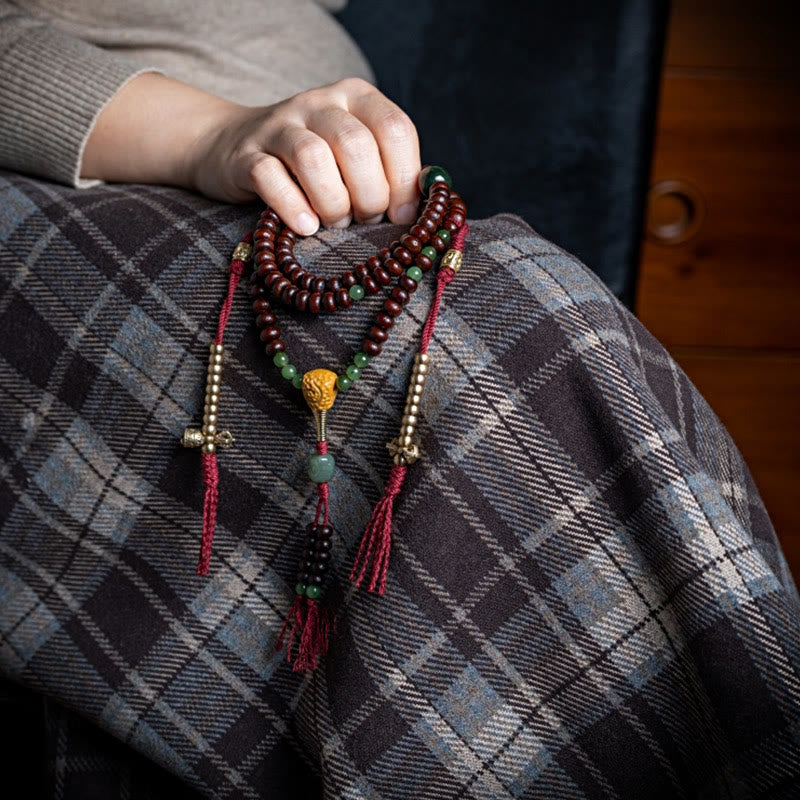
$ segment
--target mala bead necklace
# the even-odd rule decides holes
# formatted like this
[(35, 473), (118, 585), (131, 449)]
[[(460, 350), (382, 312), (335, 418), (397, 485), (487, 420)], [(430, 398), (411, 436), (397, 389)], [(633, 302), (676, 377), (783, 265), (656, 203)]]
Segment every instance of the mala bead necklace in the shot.
[[(327, 433), (328, 417), (339, 392), (347, 392), (373, 358), (380, 355), (394, 325), (423, 278), (441, 258), (434, 297), (422, 334), (420, 349), (415, 358), (399, 435), (386, 445), (394, 461), (385, 490), (366, 527), (350, 576), (358, 587), (368, 578), (367, 590), (384, 594), (390, 546), (393, 501), (400, 491), (408, 466), (421, 456), (415, 433), (430, 358), (427, 352), (445, 288), (461, 266), (461, 253), (468, 229), (464, 202), (451, 188), (450, 175), (442, 167), (428, 167), (420, 173), (421, 214), (406, 234), (362, 263), (333, 277), (319, 277), (299, 263), (294, 255), (295, 233), (284, 227), (274, 211), (266, 207), (252, 236), (246, 236), (234, 252), (228, 293), (210, 356), (203, 429), (187, 429), (182, 444), (201, 447), (205, 488), (203, 538), (197, 574), (208, 574), (218, 498), (217, 447), (232, 443), (231, 435), (217, 431), (223, 333), (237, 283), (246, 261), (253, 260), (249, 291), (261, 342), (284, 380), (300, 390), (315, 419), (316, 449), (309, 459), (308, 476), (316, 484), (317, 500), (315, 519), (306, 526), (304, 551), (296, 578), (295, 597), (275, 646), (280, 651), (286, 638), (286, 657), (296, 671), (313, 670), (326, 651), (336, 620), (330, 609), (320, 604), (331, 554), (333, 530), (329, 520), (329, 483), (335, 473), (335, 459), (328, 451)], [(383, 295), (383, 301), (350, 364), (339, 374), (321, 367), (301, 373), (291, 361), (273, 306), (275, 302), (309, 314), (338, 313), (356, 305), (370, 295)], [(298, 655), (292, 657), (296, 638)]]

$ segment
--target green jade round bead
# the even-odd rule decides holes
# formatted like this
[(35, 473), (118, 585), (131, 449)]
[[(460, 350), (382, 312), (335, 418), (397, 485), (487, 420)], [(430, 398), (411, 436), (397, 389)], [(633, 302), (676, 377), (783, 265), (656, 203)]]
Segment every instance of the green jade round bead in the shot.
[(346, 374), (338, 375), (336, 382), (337, 386), (340, 390), (345, 391), (349, 389), (352, 385), (352, 381)]
[(305, 592), (306, 596), (310, 599), (317, 599), (321, 596), (322, 592), (321, 587), (314, 585), (310, 585), (306, 587)]
[(273, 358), (273, 362), (276, 367), (282, 368), (288, 364), (289, 364), (289, 359), (288, 355), (284, 352), (277, 352)]
[(346, 372), (348, 377), (353, 381), (358, 380), (361, 376), (361, 369), (354, 364), (352, 364), (347, 367)]
[[(353, 361), (355, 365), (360, 368), (366, 367), (370, 360), (369, 356), (363, 352), (359, 352), (355, 354)], [(421, 276), (421, 269), (420, 274)]]
[(359, 284), (355, 284), (349, 288), (348, 293), (349, 297), (354, 301), (359, 301), (364, 298), (365, 291), (363, 287)]
[(438, 255), (435, 249), (431, 246), (426, 246), (421, 249), (420, 253), (427, 256), (432, 260), (435, 261)]
[(451, 234), (449, 230), (445, 229), (438, 229), (435, 235), (441, 238), (446, 245), (450, 243), (451, 238)]
[(449, 173), (443, 167), (437, 166), (428, 166), (421, 171), (418, 180), (418, 184), (420, 191), (423, 196), (427, 196), (430, 188), (435, 182), (442, 181), (446, 183), (449, 189), (452, 187), (452, 179)]
[(418, 282), (421, 280), (423, 273), (419, 267), (415, 266), (412, 266), (406, 269), (405, 274), (412, 279)]
[(292, 383), (295, 389), (302, 389), (302, 385), (303, 375), (298, 372), (292, 379)]
[(316, 454), (309, 457), (308, 468), (308, 474), (311, 480), (316, 483), (324, 483), (328, 482), (332, 479), (335, 469), (335, 461), (332, 455), (327, 454), (325, 455)]
[(297, 595), (304, 595), (306, 592), (307, 586), (299, 581), (295, 587), (295, 591)]
[(281, 373), (283, 378), (289, 381), (293, 381), (293, 379), (297, 376), (298, 372), (295, 366), (291, 364), (287, 364), (281, 368)]

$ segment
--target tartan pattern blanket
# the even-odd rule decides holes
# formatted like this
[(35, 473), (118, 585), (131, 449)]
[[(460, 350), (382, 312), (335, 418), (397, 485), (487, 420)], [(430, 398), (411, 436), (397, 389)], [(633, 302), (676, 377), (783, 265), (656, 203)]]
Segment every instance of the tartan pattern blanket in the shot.
[[(255, 222), (258, 208), (225, 206), (172, 188), (102, 186), (80, 192), (0, 172), (0, 672), (7, 678), (45, 695), (162, 767), (189, 789), (210, 798), (796, 798), (800, 779), (800, 603), (771, 524), (742, 458), (712, 411), (664, 349), (584, 266), (510, 214), (472, 223), (462, 270), (447, 290), (430, 353), (434, 363), (419, 427), (424, 458), (411, 468), (395, 512), (387, 595), (380, 597), (353, 588), (348, 576), (364, 525), (390, 471), (385, 443), (397, 433), (413, 354), (432, 293), (422, 284), (382, 353), (334, 407), (328, 433), (338, 469), (330, 487), (335, 546), (327, 598), (338, 610), (338, 630), (327, 656), (313, 674), (294, 673), (273, 646), (293, 595), (296, 567), (316, 496), (304, 468), (313, 446), (313, 424), (301, 398), (264, 357), (242, 286), (227, 328), (220, 421), (237, 439), (219, 458), (221, 499), (210, 577), (195, 577), (203, 503), (199, 454), (178, 445), (183, 428), (201, 419), (207, 354), (226, 284), (230, 249)], [(375, 309), (368, 298), (355, 311), (307, 320), (282, 315), (293, 360), (301, 369), (346, 365)], [(328, 231), (297, 244), (297, 254), (325, 274), (364, 258), (396, 237), (396, 228), (380, 225)]]

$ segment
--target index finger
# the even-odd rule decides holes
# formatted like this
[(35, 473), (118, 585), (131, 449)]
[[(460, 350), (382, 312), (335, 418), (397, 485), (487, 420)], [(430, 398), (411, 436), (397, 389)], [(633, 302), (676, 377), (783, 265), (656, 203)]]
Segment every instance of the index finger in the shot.
[(370, 129), (377, 143), (390, 192), (389, 198), (388, 217), (393, 223), (408, 224), (416, 218), (419, 202), (417, 180), (421, 167), (418, 135), (413, 122), (398, 106), (372, 86), (369, 91), (349, 99), (348, 111)]

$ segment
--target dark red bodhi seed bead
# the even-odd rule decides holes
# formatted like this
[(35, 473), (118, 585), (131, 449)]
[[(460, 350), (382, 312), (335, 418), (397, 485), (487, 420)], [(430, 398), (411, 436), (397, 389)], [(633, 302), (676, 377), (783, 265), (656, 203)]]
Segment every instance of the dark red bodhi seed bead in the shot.
[(442, 253), (447, 247), (447, 245), (442, 238), (437, 235), (433, 235), (431, 238), (430, 243), (438, 253)]
[(420, 224), (416, 224), (412, 226), (409, 232), (410, 234), (420, 240), (423, 245), (427, 243), (430, 237), (430, 232), (427, 228)]
[(395, 317), (399, 316), (402, 312), (402, 305), (394, 300), (388, 298), (384, 303), (384, 308), (391, 316)]
[(380, 290), (380, 286), (371, 275), (366, 275), (362, 280), (365, 291), (371, 294), (377, 294)]
[(433, 260), (429, 257), (422, 253), (418, 253), (415, 259), (416, 265), (425, 272), (429, 271), (433, 265)]
[(400, 237), (400, 243), (412, 253), (417, 253), (422, 249), (422, 244), (419, 239), (409, 234), (405, 234)]
[(314, 292), (309, 296), (308, 305), (308, 309), (311, 313), (318, 314), (321, 309), (321, 300), (322, 298), (320, 292)]
[(263, 312), (257, 316), (256, 320), (256, 324), (260, 327), (264, 327), (275, 324), (276, 318), (274, 314), (270, 312)]
[(402, 305), (407, 304), (410, 298), (409, 293), (398, 286), (392, 290), (390, 297), (394, 300)]
[(266, 353), (270, 356), (274, 356), (277, 352), (281, 352), (285, 351), (286, 347), (284, 342), (280, 339), (275, 339), (268, 344), (265, 349)]
[(348, 308), (352, 303), (351, 299), (346, 288), (340, 288), (336, 293), (336, 303), (338, 307), (343, 308)]
[(372, 271), (381, 266), (381, 259), (377, 256), (370, 256), (367, 260), (367, 264), (368, 268)]
[(323, 295), (323, 306), (325, 311), (329, 313), (335, 312), (337, 307), (334, 293), (330, 291), (326, 291)]
[(280, 337), (281, 333), (278, 327), (274, 326), (269, 326), (260, 331), (260, 337), (261, 341), (266, 342), (274, 340)]
[(324, 292), (326, 288), (326, 280), (321, 278), (317, 278), (314, 282), (312, 291), (316, 293), (320, 293), (320, 294)]
[(342, 284), (345, 289), (348, 289), (359, 282), (354, 272), (350, 270), (346, 270), (341, 276)]
[(273, 282), (271, 289), (273, 296), (280, 298), (282, 293), (285, 288), (291, 285), (287, 278), (283, 276), (279, 276), (279, 279)]
[(308, 300), (310, 296), (310, 291), (302, 289), (296, 294), (294, 302), (296, 308), (301, 311), (306, 311), (308, 304)]
[(380, 354), (382, 350), (381, 344), (370, 339), (365, 339), (362, 345), (362, 349), (369, 357), (374, 357)]
[(340, 279), (335, 277), (327, 279), (326, 286), (328, 291), (331, 291), (335, 293), (342, 288), (342, 284)]
[(264, 298), (259, 297), (254, 301), (252, 306), (255, 313), (267, 313), (271, 311), (271, 306), (268, 300)]
[(369, 274), (369, 270), (366, 264), (360, 264), (355, 267), (354, 273), (359, 280), (363, 280), (363, 278)]
[(298, 292), (297, 286), (290, 285), (283, 290), (281, 294), (281, 299), (284, 304), (288, 306), (294, 306), (294, 299)]
[(372, 340), (381, 343), (385, 342), (388, 338), (388, 334), (386, 330), (380, 327), (374, 326), (368, 330), (368, 337)]
[(388, 314), (384, 312), (377, 312), (375, 318), (376, 324), (388, 330), (393, 327), (394, 323), (393, 317)]
[(387, 258), (384, 264), (384, 268), (393, 276), (397, 276), (403, 273), (403, 267), (401, 263), (393, 258)]
[(286, 280), (278, 271), (274, 271), (267, 276), (264, 280), (263, 285), (266, 290), (271, 290), (277, 281), (282, 280)]
[(402, 264), (406, 266), (411, 265), (413, 260), (413, 256), (411, 252), (407, 249), (405, 247), (399, 246), (392, 251), (396, 259)]
[(409, 293), (413, 293), (416, 289), (418, 285), (416, 281), (412, 278), (407, 275), (402, 275), (398, 282), (398, 286), (404, 290)]
[(391, 283), (392, 277), (388, 271), (379, 265), (374, 271), (373, 274), (378, 283), (385, 286)]

